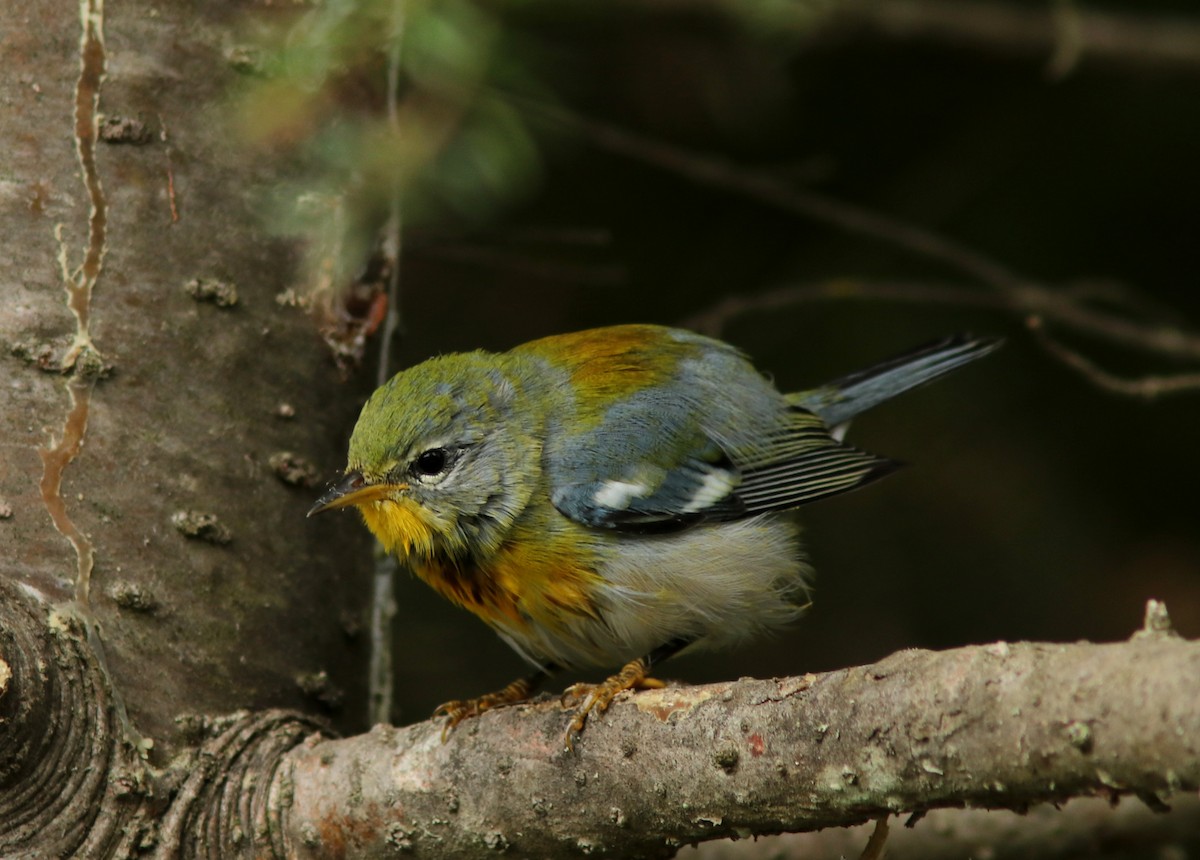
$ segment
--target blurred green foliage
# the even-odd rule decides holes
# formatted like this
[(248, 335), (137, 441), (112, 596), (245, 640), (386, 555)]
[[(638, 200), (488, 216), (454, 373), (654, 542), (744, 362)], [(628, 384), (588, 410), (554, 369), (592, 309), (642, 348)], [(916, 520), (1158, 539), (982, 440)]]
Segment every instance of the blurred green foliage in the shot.
[(402, 200), (406, 227), (432, 223), (488, 224), (536, 182), (542, 164), (534, 138), (516, 110), (494, 91), (497, 85), (534, 86), (506, 43), (504, 27), (494, 14), (467, 0), (329, 0), (283, 22), (260, 38), (262, 58), (237, 96), (243, 134), (254, 143), (297, 162), (295, 183), (274, 190), (271, 211), (282, 233), (307, 235), (319, 253), (310, 257), (313, 270), (327, 266), (330, 251), (336, 252), (335, 270), (344, 278), (363, 269), (396, 197)]

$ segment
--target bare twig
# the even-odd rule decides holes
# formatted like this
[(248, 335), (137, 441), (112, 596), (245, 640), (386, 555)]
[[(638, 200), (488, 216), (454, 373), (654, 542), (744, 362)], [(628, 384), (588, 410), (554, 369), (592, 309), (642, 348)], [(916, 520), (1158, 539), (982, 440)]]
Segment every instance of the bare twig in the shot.
[[(1003, 2), (948, 0), (848, 0), (837, 6), (832, 20), (845, 26), (868, 26), (891, 38), (925, 38), (988, 50), (1055, 55), (1049, 71), (1058, 73), (1074, 66), (1081, 59), (1200, 72), (1200, 23), (1193, 18), (1134, 14), (1100, 10), (1090, 6), (1072, 7), (1064, 33), (1064, 14), (1060, 5), (1047, 3), (1031, 5)], [(1070, 44), (1064, 48), (1064, 34)]]
[[(1128, 860), (1131, 845), (1148, 856), (1170, 857), (1200, 840), (1200, 797), (1179, 794), (1172, 801), (1169, 815), (1154, 811), (1138, 800), (1123, 800), (1115, 806), (1106, 798), (1080, 798), (1057, 807), (1044, 803), (1024, 813), (979, 809), (945, 809), (932, 811), (914, 827), (895, 827), (889, 833), (886, 856), (891, 860), (960, 860), (985, 857), (991, 860), (1016, 860), (1087, 857), (1096, 860)], [(676, 860), (823, 860), (852, 856), (869, 837), (874, 826), (869, 824), (853, 828), (841, 828), (749, 840), (707, 842), (680, 852)]]
[(888, 816), (885, 815), (877, 819), (869, 839), (860, 856), (860, 860), (882, 860), (889, 835)]
[(821, 35), (823, 26), (845, 30), (867, 29), (892, 39), (922, 39), (1000, 53), (1046, 57), (1050, 75), (1073, 69), (1080, 61), (1187, 72), (1200, 72), (1200, 21), (1183, 15), (1145, 14), (1097, 9), (1091, 4), (1076, 4), (1065, 15), (1060, 1), (1029, 4), (991, 0), (837, 0), (822, 4), (800, 3), (772, 4), (765, 13), (758, 0), (625, 0), (616, 4), (623, 11), (695, 13), (703, 10), (738, 20), (769, 21), (776, 32), (790, 30), (804, 36)]
[(1184, 373), (1165, 376), (1155, 375), (1136, 378), (1121, 377), (1101, 368), (1089, 359), (1050, 336), (1041, 317), (1029, 317), (1026, 323), (1028, 329), (1033, 332), (1037, 341), (1049, 354), (1080, 374), (1097, 387), (1117, 394), (1151, 400), (1170, 394), (1192, 391), (1200, 391), (1200, 373)]
[[(1200, 358), (1200, 336), (1173, 326), (1142, 324), (1081, 304), (1086, 296), (1070, 291), (1060, 293), (1037, 289), (1026, 289), (1014, 294), (974, 291), (964, 286), (918, 282), (869, 281), (844, 278), (809, 284), (788, 285), (750, 296), (730, 296), (710, 307), (685, 319), (682, 325), (717, 336), (731, 320), (747, 313), (776, 310), (807, 302), (864, 300), (1006, 311), (1026, 319), (1045, 319), (1114, 342), (1187, 358)], [(1120, 380), (1096, 368), (1080, 356), (1073, 354), (1076, 361), (1086, 363), (1089, 369), (1085, 371), (1082, 364), (1068, 362), (1093, 382), (1103, 388), (1137, 396), (1150, 397), (1197, 388), (1197, 375), (1189, 374), (1130, 381)], [(1060, 359), (1067, 361), (1066, 354), (1056, 354)]]
[(788, 187), (774, 175), (738, 166), (714, 156), (690, 152), (662, 141), (540, 102), (509, 94), (509, 98), (523, 110), (544, 120), (566, 126), (586, 135), (591, 142), (603, 149), (654, 165), (703, 185), (717, 187), (852, 233), (864, 235), (946, 264), (996, 289), (1019, 290), (1027, 284), (1001, 264), (947, 238), (926, 230), (814, 192)]
[[(813, 192), (789, 187), (768, 173), (741, 167), (714, 156), (699, 154), (590, 118), (521, 97), (509, 96), (521, 109), (544, 120), (572, 128), (600, 147), (667, 170), (697, 183), (723, 189), (849, 232), (868, 237), (949, 266), (992, 289), (996, 296), (968, 299), (964, 290), (952, 294), (939, 287), (918, 289), (924, 298), (910, 298), (901, 294), (913, 289), (882, 288), (869, 297), (868, 291), (853, 287), (822, 288), (809, 298), (884, 297), (904, 301), (928, 301), (932, 293), (955, 304), (998, 307), (1046, 317), (1080, 332), (1143, 351), (1185, 359), (1200, 359), (1200, 335), (1172, 323), (1145, 322), (1081, 302), (1071, 291), (1059, 291), (1021, 276), (985, 255), (931, 231)], [(764, 302), (777, 306), (801, 299), (811, 286), (773, 291)], [(720, 312), (713, 310), (704, 314), (709, 329), (720, 322)], [(732, 299), (724, 314), (741, 312), (737, 303), (757, 300)]]
[[(368, 718), (373, 725), (391, 720), (394, 695), (392, 626), (396, 610), (394, 594), (398, 566), (395, 557), (376, 546), (370, 621), (371, 650), (368, 675)], [(403, 198), (401, 182), (398, 176), (393, 181), (389, 202), (389, 217), (384, 229), (382, 252), (388, 263), (387, 304), (380, 337), (376, 385), (381, 386), (390, 376), (390, 360), (395, 338), (401, 326), (400, 306), (401, 296), (401, 260), (403, 248)], [(405, 30), (407, 0), (392, 0), (387, 71), (387, 121), (390, 132), (398, 142), (402, 133), (398, 106), (403, 42)]]
[(704, 310), (683, 319), (680, 325), (718, 337), (731, 320), (749, 313), (778, 310), (810, 302), (843, 301), (861, 300), (1003, 310), (1010, 309), (1010, 300), (1001, 294), (976, 292), (964, 287), (941, 284), (895, 281), (869, 281), (845, 278), (813, 283), (786, 285), (752, 295), (730, 295)]

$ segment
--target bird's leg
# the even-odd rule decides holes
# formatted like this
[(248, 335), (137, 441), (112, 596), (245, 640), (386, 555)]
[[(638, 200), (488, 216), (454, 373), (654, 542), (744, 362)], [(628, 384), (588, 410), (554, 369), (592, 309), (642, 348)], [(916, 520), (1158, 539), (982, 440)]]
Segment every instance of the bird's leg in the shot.
[(477, 716), (488, 710), (522, 702), (528, 699), (536, 690), (558, 667), (554, 666), (545, 666), (530, 676), (513, 681), (501, 690), (468, 700), (453, 700), (442, 704), (435, 709), (433, 717), (445, 717), (441, 739), (444, 744), (451, 730), (465, 719)]
[(601, 714), (619, 693), (630, 690), (663, 688), (666, 682), (649, 676), (651, 661), (646, 657), (641, 657), (627, 663), (620, 671), (599, 684), (581, 683), (573, 684), (564, 691), (563, 697), (583, 701), (578, 706), (568, 731), (567, 746), (571, 746), (572, 736), (583, 730), (589, 713)]
[(618, 694), (627, 690), (658, 689), (666, 686), (665, 682), (650, 676), (650, 670), (657, 663), (664, 661), (696, 640), (681, 638), (671, 641), (657, 648), (649, 654), (630, 661), (616, 674), (597, 684), (576, 683), (565, 690), (563, 696), (582, 701), (576, 709), (565, 739), (566, 748), (572, 751), (574, 737), (581, 733), (590, 713), (602, 714)]

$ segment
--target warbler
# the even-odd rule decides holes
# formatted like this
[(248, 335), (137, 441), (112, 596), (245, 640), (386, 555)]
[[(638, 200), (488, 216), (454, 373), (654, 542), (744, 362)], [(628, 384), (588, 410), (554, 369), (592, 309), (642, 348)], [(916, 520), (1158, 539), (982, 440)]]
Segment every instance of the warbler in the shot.
[(956, 335), (811, 390), (784, 395), (732, 345), (687, 331), (652, 325), (622, 325), (547, 337), (499, 354), (481, 351), (435, 357), (395, 375), (368, 399), (351, 435), (346, 473), (322, 494), (308, 514), (354, 505), (375, 537), (438, 593), (478, 616), (537, 671), (496, 693), (440, 706), (447, 732), (464, 718), (530, 697), (539, 684), (556, 671), (592, 666), (624, 668), (599, 685), (575, 685), (567, 691), (578, 701), (566, 742), (623, 690), (660, 686), (650, 668), (684, 649), (727, 646), (789, 623), (805, 607), (809, 568), (801, 553), (792, 508), (866, 485), (899, 465), (840, 441), (844, 425), (857, 413), (991, 352), (1000, 341)]

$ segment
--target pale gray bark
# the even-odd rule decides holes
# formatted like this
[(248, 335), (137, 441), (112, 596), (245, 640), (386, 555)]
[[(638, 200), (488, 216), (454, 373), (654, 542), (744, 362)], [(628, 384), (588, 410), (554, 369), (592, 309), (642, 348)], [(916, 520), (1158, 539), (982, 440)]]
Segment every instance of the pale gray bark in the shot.
[[(1034, 804), (1084, 796), (1133, 794), (1160, 808), (1174, 792), (1195, 792), (1200, 779), (1200, 646), (1165, 634), (1112, 645), (997, 644), (942, 652), (906, 651), (873, 665), (823, 675), (648, 691), (626, 698), (588, 726), (572, 753), (562, 747), (568, 715), (554, 702), (504, 709), (460, 726), (443, 746), (436, 724), (387, 729), (344, 740), (315, 740), (289, 753), (279, 774), (293, 792), (286, 828), (297, 856), (381, 857), (400, 846), (418, 856), (484, 857), (504, 845), (520, 856), (553, 857), (582, 852), (629, 856), (669, 856), (682, 844), (717, 838), (854, 825), (876, 817), (960, 805), (1022, 810)], [(347, 785), (355, 786), (350, 798), (336, 796)]]
[[(1159, 630), (1111, 645), (992, 644), (944, 652), (904, 651), (876, 664), (814, 676), (671, 688), (623, 696), (566, 751), (562, 742), (570, 716), (555, 700), (497, 710), (458, 726), (445, 744), (434, 721), (332, 740), (309, 718), (283, 711), (243, 712), (193, 725), (198, 750), (178, 756), (164, 772), (146, 768), (120, 718), (118, 701), (89, 642), (86, 623), (0, 580), (5, 635), (0, 636), (0, 782), (0, 855), (16, 857), (67, 854), (125, 857), (149, 848), (155, 856), (356, 857), (484, 857), (503, 849), (523, 858), (583, 854), (668, 857), (685, 843), (844, 826), (888, 816), (962, 805), (1022, 811), (1038, 803), (1132, 795), (1157, 811), (1200, 786), (1200, 645)], [(1051, 823), (1043, 856), (1064, 856), (1114, 830), (1158, 842), (1199, 837), (1195, 803), (1185, 803), (1155, 826), (1128, 814)], [(980, 839), (967, 824), (950, 846)], [(90, 768), (61, 767), (63, 761), (88, 761)]]

